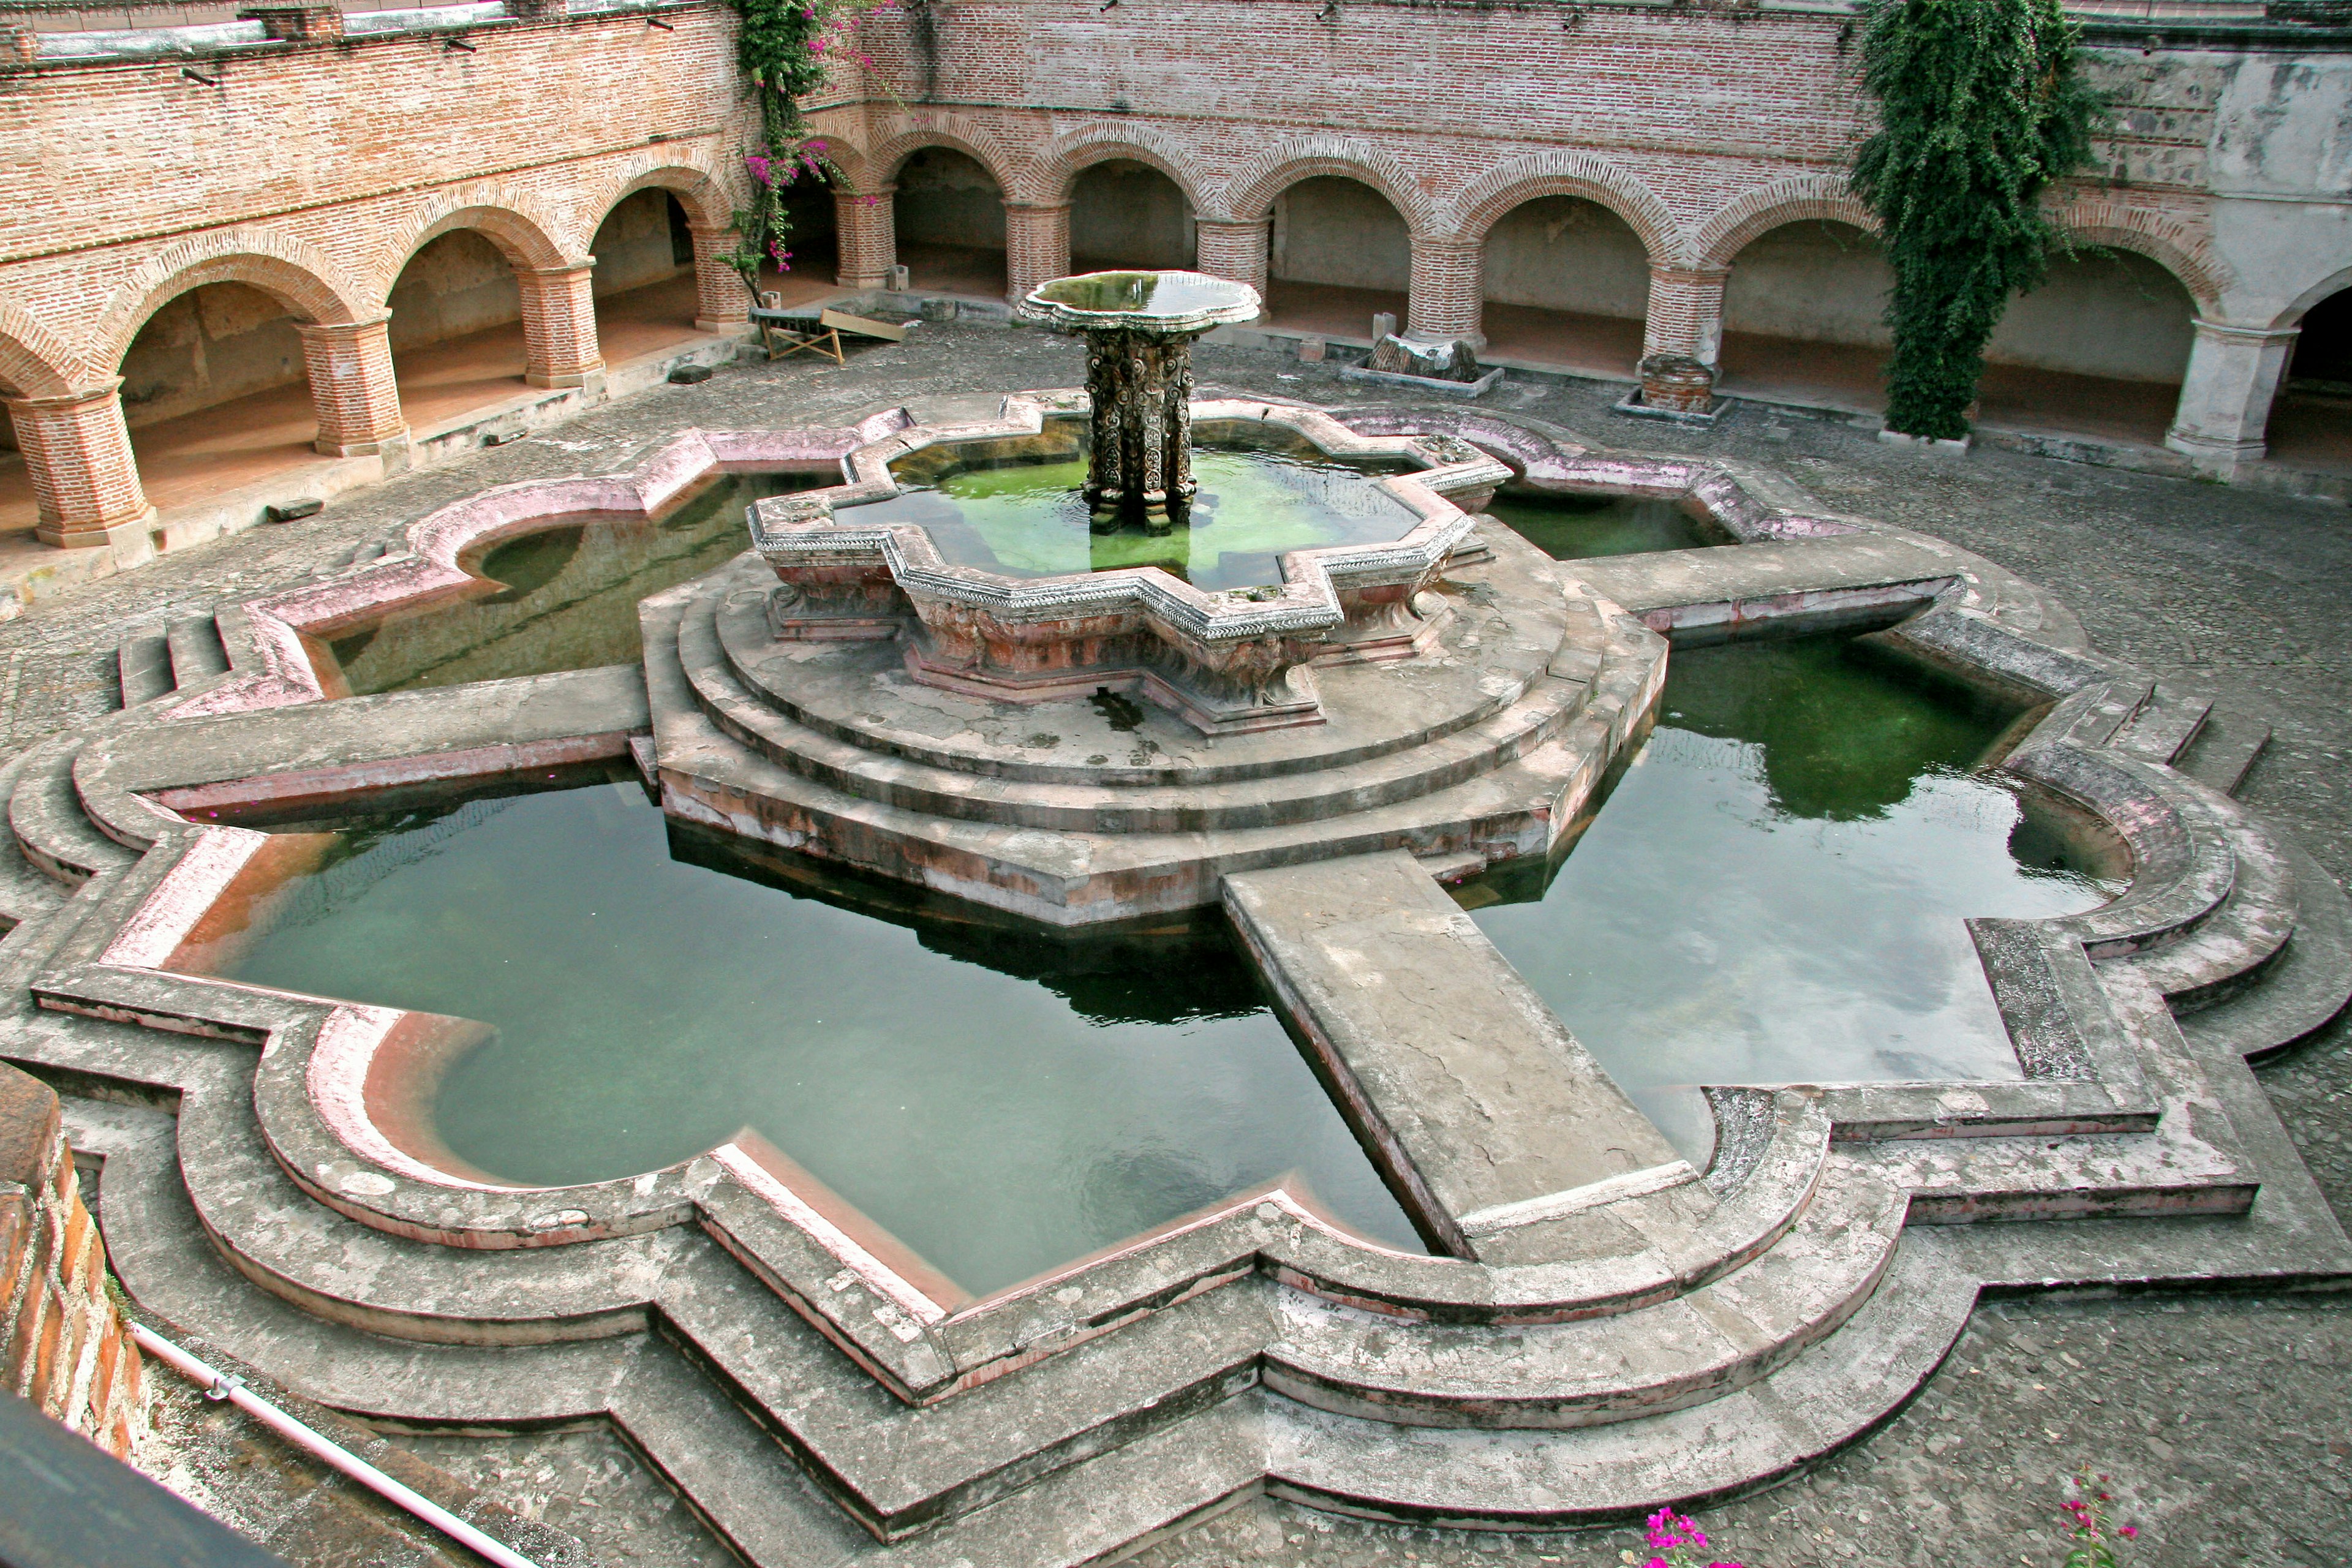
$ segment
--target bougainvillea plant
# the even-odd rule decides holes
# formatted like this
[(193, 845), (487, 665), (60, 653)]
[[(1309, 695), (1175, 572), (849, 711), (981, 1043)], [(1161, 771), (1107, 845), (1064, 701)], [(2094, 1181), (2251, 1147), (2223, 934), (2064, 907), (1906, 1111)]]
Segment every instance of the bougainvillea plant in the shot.
[(740, 19), (738, 60), (761, 111), (755, 143), (744, 155), (751, 189), (751, 205), (734, 212), (733, 223), (741, 239), (736, 250), (722, 258), (740, 276), (756, 299), (762, 268), (790, 270), (791, 220), (784, 193), (799, 180), (828, 181), (846, 192), (851, 184), (830, 157), (826, 140), (812, 134), (801, 104), (824, 84), (829, 67), (846, 58), (870, 70), (874, 60), (858, 46), (857, 23), (866, 12), (895, 8), (898, 0), (733, 0)]
[(2113, 1499), (2105, 1488), (2112, 1479), (2105, 1474), (2094, 1475), (2087, 1466), (2076, 1471), (2061, 1510), (2069, 1537), (2070, 1550), (2061, 1568), (2122, 1568), (2121, 1543), (2134, 1542), (2140, 1531), (2132, 1524), (2114, 1524), (2109, 1514)]
[[(1663, 1508), (1645, 1521), (1645, 1537), (1650, 1552), (1646, 1557), (1631, 1550), (1621, 1553), (1621, 1561), (1635, 1568), (1702, 1568), (1701, 1559), (1692, 1553), (1706, 1550), (1709, 1540), (1694, 1518), (1676, 1514), (1669, 1508)], [(1738, 1563), (1709, 1558), (1703, 1568), (1743, 1568)]]
[(1966, 435), (1988, 341), (2014, 295), (2039, 286), (2063, 237), (2040, 206), (2048, 185), (2086, 164), (2103, 102), (2079, 74), (2076, 28), (2055, 0), (1869, 0), (1863, 16), (1863, 82), (1879, 102), (1880, 129), (1859, 150), (1851, 184), (1878, 217), (1894, 282), (1887, 312), (1895, 349), (1887, 373), (1887, 428), (1902, 434), (1953, 440)]

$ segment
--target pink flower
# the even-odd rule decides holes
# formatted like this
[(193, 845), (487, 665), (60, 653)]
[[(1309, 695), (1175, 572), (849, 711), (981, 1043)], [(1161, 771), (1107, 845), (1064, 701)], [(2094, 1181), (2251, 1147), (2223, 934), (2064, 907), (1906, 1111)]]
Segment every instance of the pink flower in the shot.
[(2138, 1532), (2137, 1526), (2127, 1525), (2119, 1526), (2117, 1533), (2125, 1539), (2136, 1539)]

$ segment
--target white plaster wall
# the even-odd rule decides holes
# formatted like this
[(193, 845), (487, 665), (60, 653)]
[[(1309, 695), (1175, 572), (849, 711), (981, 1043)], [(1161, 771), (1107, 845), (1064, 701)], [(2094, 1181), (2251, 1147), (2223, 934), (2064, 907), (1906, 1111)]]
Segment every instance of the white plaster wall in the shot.
[(1619, 216), (1598, 204), (1571, 196), (1551, 196), (1528, 202), (1506, 214), (1488, 233), (1484, 250), (1484, 297), (1490, 301), (1640, 321), (1647, 310), (1648, 258), (1640, 237)]
[(388, 329), (390, 346), (395, 354), (403, 349), (435, 342), (520, 320), (520, 294), (510, 266), (499, 249), (484, 236), (473, 230), (457, 230), (436, 238), (412, 257), (388, 296), (392, 317)]
[(986, 170), (971, 158), (949, 149), (931, 147), (916, 152), (898, 171), (894, 205), (897, 239), (903, 243), (940, 245), (1002, 250), (1006, 245), (1003, 195)]
[(172, 299), (149, 318), (126, 351), (121, 368), (125, 423), (137, 427), (260, 391), (305, 381), (307, 373), (294, 318), (272, 296), (241, 283), (205, 285)]
[(1404, 219), (1383, 195), (1362, 183), (1339, 176), (1318, 176), (1292, 184), (1275, 203), (1271, 260), (1272, 276), (1289, 280), (1402, 292), (1408, 289), (1411, 273), (1411, 240)]
[(596, 231), (590, 247), (595, 258), (592, 285), (593, 294), (603, 296), (668, 279), (682, 269), (676, 259), (670, 211), (674, 199), (665, 190), (648, 189), (635, 192), (615, 205)]
[(1087, 167), (1074, 184), (1071, 215), (1071, 247), (1074, 258), (1102, 266), (1160, 268), (1192, 268), (1196, 253), (1193, 215), (1179, 185), (1158, 170), (1139, 163), (1116, 160)]
[(1864, 231), (1844, 224), (1809, 221), (1783, 226), (1757, 238), (1737, 255), (1726, 281), (1724, 321), (1725, 331), (1835, 343), (1885, 346), (1891, 341), (1882, 318), (1892, 279), (1878, 241)]

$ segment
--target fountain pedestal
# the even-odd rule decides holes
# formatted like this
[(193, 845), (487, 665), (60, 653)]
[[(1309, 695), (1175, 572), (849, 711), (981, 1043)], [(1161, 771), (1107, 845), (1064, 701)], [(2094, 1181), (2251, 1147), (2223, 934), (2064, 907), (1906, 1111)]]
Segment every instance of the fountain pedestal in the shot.
[(1034, 291), (1022, 306), (1024, 318), (1083, 333), (1089, 341), (1088, 391), (1092, 407), (1092, 439), (1086, 494), (1097, 532), (1109, 532), (1134, 520), (1153, 532), (1166, 532), (1181, 522), (1196, 487), (1191, 472), (1191, 345), (1202, 333), (1219, 324), (1252, 321), (1260, 313), (1257, 292), (1243, 284), (1191, 271), (1096, 273), (1055, 279)]

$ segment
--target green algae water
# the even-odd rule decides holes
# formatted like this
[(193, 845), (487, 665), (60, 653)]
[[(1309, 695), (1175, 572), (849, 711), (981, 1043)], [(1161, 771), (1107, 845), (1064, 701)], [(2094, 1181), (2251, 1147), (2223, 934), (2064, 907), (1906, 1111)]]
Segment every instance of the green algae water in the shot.
[(1495, 496), (1486, 514), (1507, 525), (1556, 559), (1567, 560), (1724, 545), (1735, 541), (1727, 533), (1687, 514), (1671, 501), (1627, 496), (1580, 496), (1507, 489)]
[(1421, 1252), (1412, 1228), (1257, 989), (1254, 973), (1217, 927), (1183, 934), (1070, 940), (892, 885), (845, 879), (780, 851), (746, 857), (730, 842), (667, 826), (633, 781), (456, 801), (345, 824), (321, 864), (269, 900), (226, 976), (268, 986), (473, 1018), (497, 1026), (496, 1038), (459, 1058), (439, 1084), (434, 1115), (441, 1140), (462, 1160), (505, 1181), (550, 1185), (625, 1176), (686, 1159), (752, 1128), (967, 1289), (992, 1291), (1293, 1171), (1325, 1209), (1367, 1237)]
[(604, 515), (550, 520), (549, 526), (497, 542), (463, 564), (492, 586), (465, 602), (443, 602), (390, 616), (335, 638), (326, 647), (345, 688), (355, 696), (635, 662), (642, 655), (637, 605), (642, 598), (721, 565), (749, 546), (744, 508), (760, 498), (839, 481), (837, 474), (726, 476), (657, 518)]
[(1968, 917), (2046, 918), (2092, 909), (2122, 889), (2120, 850), (2085, 818), (2018, 782), (1974, 770), (2016, 717), (1910, 677), (1847, 638), (1820, 637), (1675, 649), (1655, 727), (1563, 862), (1503, 867), (1456, 889), (1480, 926), (1618, 1082), (1692, 1156), (1703, 1159), (1712, 1133), (1695, 1085), (1941, 1079), (2016, 1079), (2021, 1073), (1963, 921)]
[(1097, 534), (1081, 490), (1087, 477), (1085, 458), (960, 468), (921, 484), (901, 474), (901, 495), (842, 511), (845, 521), (922, 523), (946, 561), (1018, 577), (1039, 577), (1156, 565), (1205, 591), (1280, 585), (1280, 554), (1315, 547), (1393, 542), (1411, 531), (1419, 516), (1362, 468), (1280, 452), (1196, 448), (1191, 460), (1198, 489), (1186, 522), (1156, 535), (1136, 524)]

